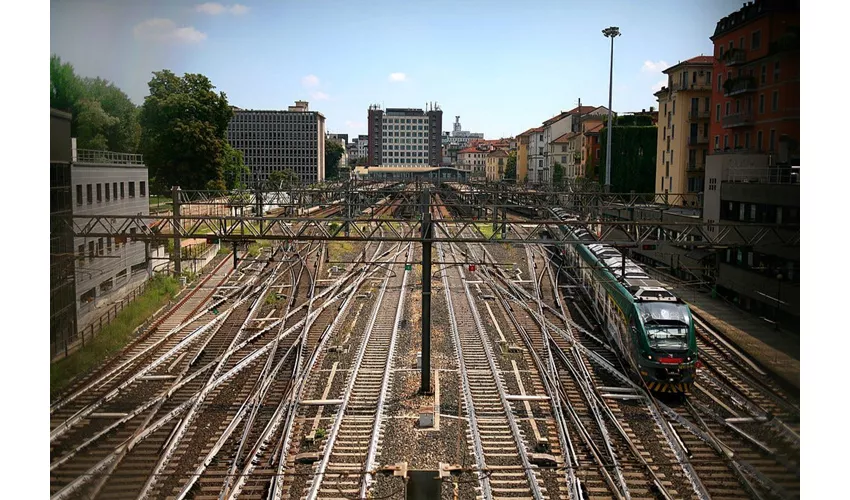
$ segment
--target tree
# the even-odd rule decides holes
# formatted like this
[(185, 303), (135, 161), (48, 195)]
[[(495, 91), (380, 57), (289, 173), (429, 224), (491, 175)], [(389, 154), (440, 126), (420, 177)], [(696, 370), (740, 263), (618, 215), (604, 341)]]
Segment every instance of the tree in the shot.
[(345, 151), (342, 145), (335, 140), (325, 138), (325, 179), (336, 179), (338, 175), (340, 160)]
[(296, 184), (299, 180), (297, 175), (290, 169), (285, 169), (283, 170), (274, 170), (269, 176), (266, 182), (266, 189), (271, 190), (277, 190)]
[(250, 169), (244, 163), (244, 158), (242, 152), (232, 147), (229, 143), (225, 142), (223, 154), (224, 159), (223, 170), (225, 184), (227, 189), (245, 189), (245, 178), (250, 174)]
[(176, 184), (185, 189), (225, 188), (224, 169), (227, 153), (226, 130), (233, 113), (223, 92), (215, 93), (214, 87), (206, 76), (199, 74), (186, 74), (180, 78), (167, 69), (155, 73), (149, 84), (150, 95), (145, 98), (139, 118), (141, 129), (141, 147), (146, 163), (161, 189), (167, 189)]
[(75, 73), (73, 67), (70, 63), (62, 63), (61, 59), (56, 55), (52, 55), (50, 62), (50, 85), (51, 89), (50, 102), (50, 107), (56, 109), (68, 112), (73, 112), (81, 93), (81, 87), (80, 82)]
[[(86, 78), (82, 80), (83, 94), (85, 99), (99, 103), (102, 111), (112, 119), (98, 131), (107, 141), (109, 150), (124, 152), (137, 152), (141, 130), (138, 123), (138, 109), (122, 90), (109, 81), (99, 78)], [(82, 135), (78, 138), (78, 142), (84, 140)]]
[(504, 177), (505, 181), (506, 180), (516, 181), (516, 171), (517, 155), (516, 151), (511, 151), (508, 155)]
[(69, 63), (62, 63), (60, 58), (54, 55), (51, 58), (51, 107), (72, 113), (71, 133), (77, 140), (77, 146), (82, 149), (100, 149), (123, 152), (135, 152), (138, 147), (140, 132), (138, 121), (138, 109), (124, 92), (109, 81), (99, 78), (80, 78)]
[(563, 166), (558, 162), (553, 163), (553, 170), (552, 177), (553, 185), (560, 186), (564, 184), (565, 170)]

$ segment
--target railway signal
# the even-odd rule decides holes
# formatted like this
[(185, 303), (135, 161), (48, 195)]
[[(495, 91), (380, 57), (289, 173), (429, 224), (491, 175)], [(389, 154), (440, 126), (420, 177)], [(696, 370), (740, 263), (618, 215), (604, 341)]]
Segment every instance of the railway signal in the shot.
[(474, 272), (476, 270), (476, 266), (474, 264), (470, 264), (468, 269), (470, 272)]
[(412, 265), (410, 264), (405, 264), (405, 271), (411, 271), (412, 269)]

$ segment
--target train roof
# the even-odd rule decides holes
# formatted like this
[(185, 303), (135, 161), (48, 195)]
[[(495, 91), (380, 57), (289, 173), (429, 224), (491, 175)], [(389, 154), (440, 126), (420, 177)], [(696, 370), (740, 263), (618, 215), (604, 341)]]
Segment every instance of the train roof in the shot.
[[(595, 256), (598, 261), (604, 264), (614, 277), (621, 281), (623, 286), (632, 296), (636, 301), (663, 301), (678, 302), (678, 298), (666, 288), (664, 284), (651, 277), (631, 259), (625, 258), (619, 250), (612, 246), (599, 242), (592, 233), (582, 226), (571, 226), (570, 229), (574, 236), (579, 239), (589, 241), (583, 246)], [(579, 222), (575, 218), (570, 216), (566, 211), (559, 207), (551, 210), (562, 220)]]

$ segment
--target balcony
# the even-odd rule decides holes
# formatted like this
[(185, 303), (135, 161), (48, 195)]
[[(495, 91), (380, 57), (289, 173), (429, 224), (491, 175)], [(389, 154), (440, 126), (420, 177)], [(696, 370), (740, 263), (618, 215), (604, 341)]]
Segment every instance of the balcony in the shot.
[(704, 171), (705, 167), (704, 163), (693, 160), (689, 160), (687, 164), (687, 169), (686, 167), (687, 172), (700, 172)]
[(704, 81), (681, 83), (682, 82), (673, 83), (671, 89), (675, 91), (683, 91), (687, 90), (692, 91), (712, 91), (712, 86), (710, 82), (706, 82)]
[(747, 111), (728, 115), (722, 118), (722, 128), (731, 128), (749, 126), (753, 125), (754, 121), (753, 111)]
[(689, 146), (693, 146), (704, 145), (708, 144), (708, 136), (689, 136), (687, 141)]
[(689, 118), (692, 120), (699, 120), (706, 119), (710, 118), (710, 110), (700, 110), (692, 109), (689, 113)]
[(755, 77), (746, 76), (726, 80), (723, 85), (724, 91), (724, 96), (729, 97), (755, 91), (757, 88), (757, 83)]
[(746, 62), (746, 52), (741, 49), (732, 49), (724, 53), (724, 54), (719, 60), (728, 66), (732, 66), (742, 64)]

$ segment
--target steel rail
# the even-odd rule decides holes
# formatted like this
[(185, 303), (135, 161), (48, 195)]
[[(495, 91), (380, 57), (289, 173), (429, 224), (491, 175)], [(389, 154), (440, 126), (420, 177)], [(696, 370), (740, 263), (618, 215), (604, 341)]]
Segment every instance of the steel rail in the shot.
[[(493, 287), (505, 312), (526, 345), (528, 352), (541, 375), (541, 380), (554, 408), (553, 412), (557, 426), (557, 434), (562, 450), (566, 450), (569, 463), (565, 470), (568, 492), (571, 498), (581, 498), (580, 482), (575, 475), (575, 469), (581, 465), (576, 453), (565, 421), (564, 410), (561, 400), (561, 394), (555, 388), (559, 382), (557, 373), (554, 368), (551, 350), (547, 347), (546, 351), (548, 367), (539, 357), (526, 330), (519, 322), (507, 303), (502, 292)], [(484, 273), (491, 286), (494, 284), (490, 269), (484, 268)]]
[[(146, 438), (187, 409), (198, 399), (201, 393), (196, 393), (138, 434), (128, 438), (121, 442), (112, 453), (90, 468), (73, 481), (51, 496), (51, 500), (58, 500), (67, 498), (117, 458), (125, 447), (131, 448)], [(229, 380), (250, 365), (265, 353), (271, 346), (267, 344), (242, 358), (232, 369), (216, 378), (210, 389), (214, 389)], [(290, 333), (300, 326), (300, 322), (288, 329), (286, 334)], [(212, 368), (217, 362), (213, 360), (208, 367)], [(183, 381), (187, 384), (188, 378)]]
[[(163, 363), (174, 354), (187, 347), (224, 318), (223, 314), (212, 319), (207, 323), (191, 332), (174, 346), (155, 360), (145, 366), (109, 392), (94, 402), (81, 409), (52, 430), (50, 436), (50, 441), (53, 442), (68, 431), (78, 422), (92, 413), (99, 407), (113, 399), (125, 388)], [(248, 297), (243, 297), (232, 304), (225, 312), (230, 312), (244, 303)], [(181, 330), (192, 322), (188, 321), (172, 330), (173, 333)], [(196, 320), (205, 315), (207, 311), (203, 311), (192, 320)], [(119, 368), (123, 369), (126, 364)]]
[[(449, 316), (450, 327), (455, 348), (459, 371), (461, 375), (462, 386), (464, 401), (467, 411), (469, 423), (469, 433), (472, 437), (474, 454), (479, 475), (478, 479), (480, 483), (483, 500), (492, 500), (493, 496), (489, 479), (489, 475), (485, 473), (487, 469), (475, 411), (475, 407), (471, 392), (465, 361), (463, 358), (461, 342), (454, 310), (448, 278), (448, 273), (442, 273), (442, 278)], [(444, 254), (441, 243), (437, 247), (441, 260), (444, 260)]]
[[(281, 264), (278, 264), (267, 280), (260, 286), (259, 295), (249, 308), (247, 316), (233, 338), (228, 349), (229, 353), (221, 358), (204, 386), (200, 391), (192, 406), (187, 414), (178, 425), (170, 440), (160, 455), (160, 459), (137, 496), (138, 499), (146, 498), (161, 472), (170, 460), (177, 446), (205, 400), (207, 395), (212, 391), (211, 386), (234, 351), (233, 348), (238, 342), (253, 319), (255, 315), (261, 308), (260, 304), (264, 299), (276, 277)], [(283, 321), (277, 320), (263, 330), (269, 330)]]
[(522, 434), (514, 417), (512, 408), (503, 384), (498, 375), (498, 371), (480, 315), (462, 270), (458, 267), (457, 271), (463, 283), (466, 297), (476, 325), (478, 334), (486, 355), (491, 372), (494, 376), (495, 384), (518, 450), (521, 462), (530, 486), (532, 495), (536, 500), (540, 500), (544, 497), (534, 473), (535, 467), (530, 463)]
[[(169, 336), (180, 329), (174, 328), (168, 332), (164, 338), (147, 347), (111, 371), (65, 398), (58, 401), (50, 406), (50, 412), (51, 415), (81, 395), (87, 393), (99, 384), (117, 375), (118, 372), (149, 351), (161, 343)], [(222, 266), (226, 262), (225, 258), (218, 266), (209, 273), (195, 289), (189, 294), (176, 304), (152, 325), (147, 329), (152, 330), (157, 324), (157, 322), (169, 316), (186, 302), (190, 298), (202, 288)], [(185, 322), (181, 325), (177, 325), (183, 327), (191, 323)], [(227, 272), (225, 279), (230, 275)]]
[(342, 402), (337, 409), (337, 413), (324, 445), (321, 459), (312, 477), (309, 490), (306, 496), (307, 500), (315, 500), (324, 478), (324, 473), (328, 466), (335, 442), (338, 436), (344, 415), (348, 406), (353, 389), (373, 330), (391, 277), (390, 271), (388, 270), (376, 298), (371, 316), (353, 364), (349, 371), (348, 380), (344, 390)]
[[(280, 445), (280, 456), (277, 463), (277, 472), (271, 482), (268, 499), (281, 500), (283, 493), (283, 481), (286, 463), (285, 456), (287, 455), (292, 437), (293, 424), (303, 392), (306, 386), (308, 377), (332, 332), (335, 331), (349, 307), (357, 291), (367, 277), (374, 273), (377, 269), (370, 271), (368, 264), (360, 268), (354, 283), (347, 288), (348, 294), (339, 309), (340, 313), (334, 319), (330, 326), (321, 336), (317, 344), (310, 354), (309, 360), (302, 370), (300, 366), (296, 372), (298, 376), (296, 383), (297, 389), (293, 391), (294, 396), (289, 407), (288, 415)], [(373, 256), (379, 253), (384, 243), (378, 242), (377, 247)], [(240, 488), (234, 487), (231, 494), (231, 499), (239, 492)], [(363, 257), (365, 257), (368, 247), (363, 252)]]
[[(395, 349), (399, 325), (404, 312), (405, 294), (409, 273), (404, 272), (395, 316), (387, 354), (386, 368), (383, 376), (374, 423), (368, 448), (367, 457), (364, 467), (366, 472), (363, 478), (360, 490), (360, 496), (365, 499), (373, 481), (378, 442), (381, 428), (384, 419), (385, 401), (392, 378), (393, 372)], [(405, 260), (410, 257), (412, 244), (409, 244)]]

